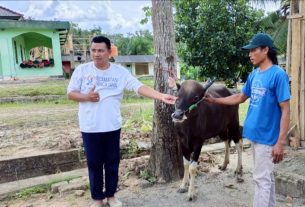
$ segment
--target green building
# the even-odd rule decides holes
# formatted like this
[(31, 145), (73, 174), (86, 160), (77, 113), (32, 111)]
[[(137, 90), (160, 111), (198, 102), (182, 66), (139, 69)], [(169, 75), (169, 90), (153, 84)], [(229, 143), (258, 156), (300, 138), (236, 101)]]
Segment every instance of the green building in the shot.
[[(61, 55), (61, 46), (65, 43), (70, 26), (69, 22), (57, 21), (48, 21), (24, 20), (23, 15), (0, 6), (0, 79), (17, 78), (24, 78), (58, 76), (63, 75)], [(38, 57), (36, 53), (43, 54)]]

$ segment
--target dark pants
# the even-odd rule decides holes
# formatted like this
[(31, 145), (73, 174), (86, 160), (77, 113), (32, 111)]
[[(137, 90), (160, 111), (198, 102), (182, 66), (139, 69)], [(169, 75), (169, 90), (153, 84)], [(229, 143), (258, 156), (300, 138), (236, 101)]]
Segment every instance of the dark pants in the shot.
[[(117, 188), (118, 182), (118, 173), (120, 158), (120, 129), (115, 131), (98, 133), (86, 133), (82, 132), (83, 141), (87, 160), (88, 169), (91, 194), (92, 199), (97, 200), (102, 200), (102, 199), (114, 196)], [(103, 169), (105, 173), (105, 191), (103, 191), (104, 187), (103, 177)]]

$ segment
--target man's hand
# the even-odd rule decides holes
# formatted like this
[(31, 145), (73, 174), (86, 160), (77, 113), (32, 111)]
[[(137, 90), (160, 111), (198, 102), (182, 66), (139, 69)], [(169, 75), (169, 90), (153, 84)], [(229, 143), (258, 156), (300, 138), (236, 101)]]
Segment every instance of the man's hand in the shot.
[(209, 94), (205, 94), (204, 100), (208, 102), (209, 103), (216, 103), (216, 98), (213, 97)]
[(273, 147), (272, 151), (273, 163), (276, 164), (283, 160), (284, 154), (284, 145), (281, 143), (275, 143), (277, 144)]
[(87, 95), (87, 97), (88, 101), (93, 102), (99, 102), (100, 98), (99, 97), (99, 93), (94, 91), (95, 90), (95, 86), (94, 86)]
[(164, 103), (169, 104), (173, 104), (171, 105), (175, 104), (175, 102), (177, 98), (177, 97), (170, 95), (166, 94), (162, 94), (162, 98), (161, 99)]

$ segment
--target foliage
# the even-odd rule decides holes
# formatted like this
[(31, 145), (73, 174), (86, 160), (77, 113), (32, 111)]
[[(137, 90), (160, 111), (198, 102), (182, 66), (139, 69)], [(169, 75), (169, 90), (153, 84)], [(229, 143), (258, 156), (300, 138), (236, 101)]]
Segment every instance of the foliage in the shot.
[(266, 17), (262, 19), (261, 24), (262, 22), (263, 31), (271, 35), (274, 41), (274, 43), (278, 50), (278, 54), (286, 54), (287, 44), (288, 24), (287, 16), (289, 15), (290, 11), (290, 1), (288, 0), (281, 0), (281, 5), (280, 9), (274, 12), (269, 13)]
[(127, 38), (123, 36), (123, 35), (118, 38), (112, 38), (112, 39), (114, 43), (119, 49), (119, 55), (149, 55), (153, 54), (154, 50), (153, 45), (153, 38), (152, 34), (148, 31), (138, 31), (134, 34), (128, 34)]
[(131, 138), (129, 142), (128, 149), (127, 153), (129, 154), (127, 155), (136, 155), (139, 149), (138, 145), (135, 138)]
[(186, 64), (182, 62), (180, 64), (181, 70), (180, 68), (181, 75), (181, 79), (183, 80), (187, 80), (189, 79), (203, 81), (205, 80), (205, 77), (200, 77), (199, 71), (200, 73), (200, 68), (195, 66), (189, 66)]
[(118, 47), (119, 55), (149, 55), (153, 54), (154, 50), (153, 45), (153, 36), (148, 30), (144, 31), (137, 31), (133, 34), (132, 32), (127, 35), (119, 34), (110, 34), (103, 32), (101, 27), (96, 27), (92, 29), (88, 30), (79, 28), (77, 24), (71, 24), (71, 32), (73, 35), (73, 42), (76, 46), (79, 45), (79, 51), (81, 51), (83, 46), (86, 45), (86, 50), (89, 51), (89, 47), (90, 43), (92, 37), (98, 35), (103, 35), (107, 37)]
[(259, 31), (260, 27), (259, 22), (263, 15), (262, 11), (256, 11), (246, 4), (246, 0), (215, 0), (211, 1), (205, 0), (175, 0), (174, 2), (176, 9), (176, 30), (177, 40), (179, 44), (179, 56), (188, 66), (199, 67), (199, 77), (215, 77), (219, 80), (224, 80), (228, 82), (232, 81), (236, 82), (238, 77), (244, 73), (248, 73), (252, 68), (250, 64), (247, 52), (242, 52), (241, 47), (247, 43), (252, 36)]
[(156, 177), (153, 176), (149, 174), (148, 170), (146, 168), (145, 170), (141, 170), (140, 173), (140, 178), (141, 178), (150, 182), (151, 183), (156, 183), (157, 181)]
[(288, 22), (285, 16), (280, 16), (282, 15), (278, 12), (273, 12), (263, 19), (262, 24), (264, 28), (264, 32), (265, 32), (271, 35), (274, 41), (274, 43), (278, 50), (278, 54), (285, 54), (286, 52), (287, 42), (288, 26)]
[(144, 19), (143, 19), (139, 22), (142, 24), (147, 24), (148, 23), (148, 19), (152, 17), (152, 12), (151, 7), (147, 6), (145, 7), (143, 7), (142, 10), (143, 10), (145, 15)]

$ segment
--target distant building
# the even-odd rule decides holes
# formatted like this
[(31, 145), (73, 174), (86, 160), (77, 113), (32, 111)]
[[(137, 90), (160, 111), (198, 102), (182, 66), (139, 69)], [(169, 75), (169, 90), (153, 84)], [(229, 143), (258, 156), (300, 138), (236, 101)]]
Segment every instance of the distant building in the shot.
[[(0, 79), (10, 78), (37, 77), (43, 77), (63, 75), (61, 56), (61, 46), (65, 43), (70, 26), (69, 22), (57, 21), (48, 21), (26, 20), (24, 19), (23, 15), (6, 8), (0, 6)], [(45, 48), (41, 50), (37, 48)]]
[[(115, 63), (119, 64), (125, 67), (130, 70), (131, 73), (136, 76), (149, 75), (154, 75), (154, 66), (155, 56), (153, 55), (129, 55), (125, 56), (116, 56), (114, 57)], [(177, 65), (177, 76), (180, 80), (180, 69), (179, 60), (178, 58)]]

